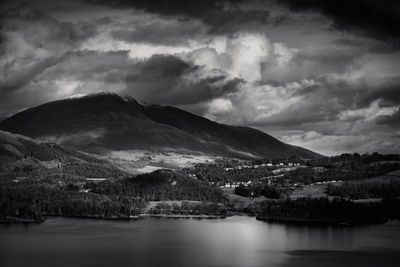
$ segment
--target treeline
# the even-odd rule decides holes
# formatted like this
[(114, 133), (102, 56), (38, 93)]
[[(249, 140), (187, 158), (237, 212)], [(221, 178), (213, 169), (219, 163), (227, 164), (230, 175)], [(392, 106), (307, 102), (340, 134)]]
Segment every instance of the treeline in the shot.
[(237, 165), (220, 163), (212, 164), (198, 164), (192, 168), (184, 170), (186, 173), (195, 174), (198, 179), (208, 182), (222, 182), (220, 183), (229, 182), (233, 182), (255, 180), (268, 176), (273, 175), (270, 169), (266, 167), (234, 169), (226, 171), (226, 166), (235, 167), (240, 166), (240, 162), (237, 162)]
[[(299, 163), (306, 167), (299, 168), (285, 173), (284, 179), (291, 180), (293, 183), (300, 182), (307, 184), (321, 181), (342, 180), (346, 181), (353, 180), (358, 180), (370, 178), (383, 175), (391, 171), (400, 169), (400, 155), (394, 154), (383, 155), (378, 153), (360, 155), (355, 153), (353, 154), (343, 154), (339, 156), (329, 157), (325, 157), (309, 160), (292, 157), (278, 160), (260, 159), (245, 162), (232, 160), (218, 161), (212, 164), (198, 164), (192, 168), (185, 169), (184, 171), (189, 174), (195, 174), (197, 178), (204, 181), (217, 183), (247, 181), (255, 181), (268, 176), (275, 176), (271, 171), (279, 167), (266, 167), (266, 166), (255, 168), (236, 168), (242, 165), (259, 165), (267, 163), (274, 163), (272, 164), (282, 163), (286, 164), (291, 163)], [(227, 171), (226, 167), (233, 168)], [(322, 167), (322, 171), (316, 170)]]
[(340, 155), (329, 157), (321, 157), (313, 159), (305, 159), (293, 156), (287, 158), (277, 159), (258, 159), (251, 161), (252, 165), (256, 164), (271, 163), (275, 164), (280, 163), (285, 163), (283, 164), (292, 163), (300, 163), (304, 165), (311, 166), (323, 166), (328, 167), (341, 162), (352, 163), (359, 162), (364, 164), (368, 164), (377, 162), (390, 161), (400, 161), (400, 154), (382, 154), (375, 152), (371, 154), (364, 154), (354, 153), (352, 154), (348, 153), (344, 153)]
[(226, 214), (227, 210), (225, 206), (217, 203), (210, 203), (198, 202), (192, 203), (194, 202), (183, 201), (180, 205), (176, 203), (170, 204), (162, 202), (157, 204), (157, 205), (149, 210), (149, 213), (153, 214), (182, 215), (203, 215), (201, 214), (210, 215), (222, 215)]
[(213, 202), (221, 202), (225, 200), (221, 189), (199, 180), (191, 178), (173, 171), (165, 170), (159, 170), (151, 173), (139, 175), (135, 177), (120, 179), (113, 181), (106, 181), (99, 183), (88, 183), (86, 187), (95, 193), (109, 195), (122, 195), (142, 198), (146, 201), (177, 200), (191, 200)]
[(327, 194), (334, 196), (350, 198), (355, 199), (380, 198), (391, 197), (400, 197), (400, 181), (395, 179), (391, 179), (390, 181), (376, 181), (354, 182), (346, 182), (341, 185), (335, 185), (329, 184), (327, 190)]
[(366, 179), (384, 175), (389, 172), (394, 171), (400, 169), (400, 163), (386, 164), (374, 164), (374, 165), (362, 163), (357, 164), (341, 162), (340, 164), (335, 165), (331, 165), (322, 171), (316, 171), (313, 167), (299, 168), (293, 171), (287, 172), (284, 177), (285, 179), (289, 179), (293, 182), (301, 182), (306, 184), (313, 183), (321, 181), (330, 181), (335, 180), (350, 181)]
[(43, 178), (25, 178), (21, 180), (4, 179), (0, 180), (0, 219), (11, 217), (31, 218), (38, 219), (44, 214), (89, 217), (100, 217), (104, 218), (113, 217), (123, 218), (141, 213), (146, 206), (148, 201), (179, 200), (191, 200), (209, 202), (225, 202), (221, 189), (172, 171), (161, 170), (153, 173), (145, 174), (130, 178), (112, 179), (100, 183), (86, 182), (78, 178), (70, 179), (68, 175)]
[(390, 219), (400, 219), (400, 200), (394, 199), (385, 199), (378, 203), (356, 203), (352, 201), (338, 198), (331, 201), (326, 198), (301, 198), (301, 199), (281, 201), (282, 202), (264, 202), (260, 212), (257, 218), (261, 220), (292, 223), (319, 224), (359, 224), (382, 223)]
[(382, 154), (375, 152), (371, 154), (363, 154), (361, 155), (357, 153), (351, 154), (344, 154), (337, 156), (331, 157), (332, 162), (349, 161), (359, 161), (365, 163), (370, 163), (386, 161), (400, 161), (400, 154)]
[(352, 165), (354, 166), (360, 164), (362, 165), (380, 162), (400, 162), (400, 154), (380, 154), (375, 152), (371, 154), (360, 154), (356, 153), (352, 154), (346, 153), (336, 156), (328, 157), (323, 157), (311, 160), (304, 161), (307, 166), (323, 166), (328, 167), (336, 165)]
[(110, 217), (125, 217), (130, 215), (137, 214), (146, 206), (146, 202), (139, 198), (124, 196), (109, 196), (90, 193), (80, 193), (75, 190), (69, 190), (69, 186), (60, 187), (48, 184), (37, 184), (34, 180), (18, 183), (7, 181), (0, 181), (0, 218), (4, 219), (8, 217), (17, 217), (38, 219), (44, 214), (62, 215), (69, 216), (84, 216), (101, 217), (105, 218)]

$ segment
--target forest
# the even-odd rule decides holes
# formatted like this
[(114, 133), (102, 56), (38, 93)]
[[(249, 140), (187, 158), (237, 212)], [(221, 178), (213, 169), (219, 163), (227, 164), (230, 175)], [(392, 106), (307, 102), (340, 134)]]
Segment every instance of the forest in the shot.
[[(85, 217), (98, 217), (105, 218), (116, 217), (123, 218), (141, 213), (146, 206), (148, 201), (167, 200), (190, 200), (210, 202), (221, 202), (225, 199), (220, 189), (190, 178), (181, 176), (171, 171), (166, 170), (140, 175), (135, 177), (104, 181), (99, 183), (89, 182), (84, 183), (71, 181), (64, 183), (50, 179), (43, 179), (39, 181), (35, 179), (26, 179), (17, 182), (4, 179), (0, 181), (0, 218), (16, 217), (40, 219), (43, 214)], [(80, 189), (85, 189), (85, 192), (80, 192)]]
[[(299, 182), (307, 184), (324, 181), (340, 180), (345, 181), (360, 180), (379, 176), (400, 169), (400, 155), (396, 154), (392, 154), (384, 155), (376, 153), (361, 155), (356, 153), (354, 154), (343, 154), (339, 156), (329, 157), (322, 157), (317, 159), (309, 160), (300, 159), (296, 157), (290, 157), (286, 159), (274, 160), (260, 159), (249, 161), (222, 160), (209, 164), (197, 164), (196, 166), (182, 170), (184, 172), (188, 174), (193, 174), (200, 180), (221, 184), (228, 182), (260, 181), (262, 178), (275, 176), (274, 171), (283, 168), (277, 165), (281, 162), (286, 167), (289, 163), (302, 165), (289, 171), (284, 171), (284, 176), (277, 179), (279, 184), (284, 184), (284, 180), (289, 180), (293, 183)], [(246, 165), (251, 166), (258, 165), (257, 168), (236, 168), (242, 165)], [(261, 164), (266, 164), (268, 163), (274, 166), (261, 166)], [(322, 168), (322, 172), (317, 170)]]
[(354, 199), (382, 198), (393, 197), (400, 197), (400, 180), (392, 179), (388, 181), (364, 181), (366, 182), (351, 181), (345, 182), (341, 185), (335, 185), (329, 184), (327, 190), (327, 194), (329, 195)]
[(175, 200), (191, 200), (213, 202), (222, 202), (224, 199), (222, 191), (218, 188), (210, 185), (202, 181), (185, 176), (173, 171), (167, 170), (159, 170), (151, 173), (139, 175), (134, 177), (119, 179), (115, 181), (106, 181), (99, 183), (87, 183), (86, 187), (91, 190), (91, 192), (99, 194), (131, 196), (138, 197), (146, 201)]
[[(378, 179), (367, 182), (363, 179), (385, 174), (392, 170), (399, 169), (399, 156), (374, 154), (369, 155), (347, 154), (335, 157), (307, 161), (294, 158), (272, 162), (273, 166), (260, 165), (272, 161), (260, 160), (252, 162), (233, 160), (224, 160), (211, 164), (199, 164), (193, 167), (180, 170), (160, 170), (150, 173), (133, 176), (121, 171), (110, 164), (80, 153), (73, 156), (80, 160), (72, 160), (63, 156), (72, 152), (56, 147), (58, 151), (49, 159), (38, 149), (34, 157), (29, 156), (19, 160), (25, 162), (20, 168), (17, 161), (10, 170), (10, 162), (3, 165), (3, 174), (0, 180), (0, 221), (11, 217), (39, 219), (45, 214), (69, 216), (109, 218), (124, 218), (142, 213), (150, 201), (199, 201), (193, 208), (188, 204), (181, 206), (162, 204), (156, 206), (150, 212), (157, 214), (163, 213), (198, 214), (223, 214), (227, 211), (232, 212), (245, 212), (258, 215), (260, 219), (283, 221), (303, 221), (320, 222), (341, 221), (358, 223), (357, 218), (351, 217), (357, 215), (362, 222), (385, 220), (394, 216), (396, 209), (391, 206), (394, 202), (371, 203), (363, 205), (350, 201), (350, 199), (400, 197), (400, 182), (394, 179), (383, 182)], [(287, 200), (292, 191), (295, 182), (308, 183), (333, 179), (344, 180), (342, 184), (328, 185), (327, 192), (330, 196), (345, 198), (331, 203), (325, 199), (311, 200), (313, 199)], [(245, 197), (252, 198), (263, 196), (267, 198), (260, 206), (253, 203), (246, 205), (230, 202), (220, 186), (229, 181), (247, 182), (236, 187), (232, 193)], [(273, 171), (282, 168), (280, 163), (287, 164), (291, 162), (303, 165), (275, 176)], [(40, 158), (53, 160), (55, 166), (49, 169), (35, 162)], [(89, 181), (85, 177), (104, 177), (105, 181)], [(54, 155), (62, 155), (55, 161)], [(258, 164), (259, 168), (254, 168), (251, 164)], [(238, 168), (244, 164), (251, 167)], [(373, 216), (369, 217), (368, 209)], [(271, 181), (268, 177), (274, 177)]]
[(188, 201), (182, 201), (181, 205), (176, 203), (170, 204), (162, 202), (159, 203), (154, 207), (149, 210), (149, 213), (158, 215), (161, 214), (172, 215), (170, 214), (177, 215), (218, 215), (222, 216), (227, 213), (227, 209), (225, 205), (216, 203), (198, 202), (193, 203)]
[(358, 203), (341, 198), (336, 198), (331, 201), (327, 198), (301, 198), (294, 200), (289, 199), (279, 202), (275, 201), (263, 202), (261, 206), (261, 210), (257, 217), (257, 219), (273, 222), (279, 222), (305, 224), (331, 224), (336, 225), (345, 224), (354, 225), (361, 224), (382, 223), (392, 219), (400, 219), (400, 199), (384, 199), (377, 203), (372, 202), (368, 203)]
[(5, 219), (11, 217), (31, 218), (39, 220), (44, 215), (58, 215), (84, 217), (100, 217), (104, 218), (113, 217), (126, 217), (133, 214), (137, 214), (145, 207), (146, 203), (139, 198), (123, 196), (111, 196), (89, 193), (81, 193), (73, 188), (70, 184), (62, 187), (44, 183), (38, 184), (33, 180), (20, 183), (0, 181), (0, 218)]

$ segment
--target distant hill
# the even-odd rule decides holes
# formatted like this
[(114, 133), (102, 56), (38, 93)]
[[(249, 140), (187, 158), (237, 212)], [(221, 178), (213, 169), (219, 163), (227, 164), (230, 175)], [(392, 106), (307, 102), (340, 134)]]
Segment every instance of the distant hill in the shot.
[(45, 178), (50, 176), (77, 177), (115, 177), (128, 175), (115, 167), (107, 161), (99, 158), (95, 156), (51, 143), (47, 142), (40, 142), (24, 136), (10, 133), (0, 130), (0, 177), (18, 177), (33, 176)]
[(249, 158), (253, 157), (274, 158), (285, 158), (291, 156), (295, 156), (303, 158), (314, 158), (320, 155), (305, 149), (286, 144), (261, 131), (252, 128), (224, 125), (173, 107), (156, 105), (148, 106), (140, 105), (134, 98), (124, 97), (110, 93), (101, 93), (78, 98), (64, 99), (44, 104), (18, 113), (0, 123), (0, 129), (34, 138), (53, 141), (60, 144), (91, 152), (100, 153), (115, 150), (144, 149), (148, 150), (169, 149), (177, 151), (196, 152), (226, 156)]

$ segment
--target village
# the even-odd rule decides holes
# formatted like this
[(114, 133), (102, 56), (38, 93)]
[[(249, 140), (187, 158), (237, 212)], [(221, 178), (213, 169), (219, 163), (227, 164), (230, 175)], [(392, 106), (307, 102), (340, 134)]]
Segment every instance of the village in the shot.
[(347, 180), (345, 173), (336, 173), (333, 168), (329, 168), (324, 164), (299, 161), (281, 160), (283, 161), (257, 162), (232, 162), (202, 166), (197, 166), (186, 173), (191, 179), (202, 180), (213, 186), (220, 188), (228, 198), (247, 202), (244, 198), (237, 197), (245, 197), (261, 201), (265, 199), (262, 192), (267, 188), (275, 191), (275, 197), (281, 198), (316, 197), (327, 197), (326, 191), (329, 185), (334, 185), (338, 186), (342, 184), (343, 180)]

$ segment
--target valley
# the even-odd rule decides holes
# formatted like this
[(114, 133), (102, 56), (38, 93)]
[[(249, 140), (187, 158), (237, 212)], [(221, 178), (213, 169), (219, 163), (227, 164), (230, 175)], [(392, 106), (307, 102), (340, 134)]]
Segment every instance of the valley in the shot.
[[(400, 182), (398, 172), (400, 168), (400, 154), (344, 154), (332, 157), (326, 157), (304, 149), (286, 144), (264, 133), (254, 129), (220, 124), (173, 107), (147, 106), (139, 104), (136, 100), (108, 93), (101, 93), (82, 97), (51, 102), (16, 114), (0, 123), (0, 170), (1, 220), (5, 222), (33, 220), (40, 221), (47, 216), (65, 216), (127, 220), (150, 216), (209, 218), (222, 218), (238, 214), (248, 214), (263, 220), (304, 223), (351, 224), (376, 223), (399, 217)], [(309, 212), (297, 213), (298, 207), (309, 207)], [(337, 212), (347, 210), (348, 217), (339, 216)]]
[[(200, 154), (180, 154), (176, 152), (135, 150), (111, 152), (107, 155), (90, 154), (45, 141), (38, 141), (31, 138), (0, 131), (1, 164), (0, 169), (1, 216), (3, 222), (16, 222), (41, 221), (48, 216), (61, 216), (129, 220), (151, 216), (200, 218), (222, 218), (238, 214), (256, 215), (260, 219), (307, 223), (334, 223), (345, 222), (359, 224), (385, 221), (399, 216), (399, 205), (396, 198), (400, 196), (400, 179), (398, 171), (392, 171), (400, 169), (400, 155), (352, 155), (348, 154), (330, 158), (304, 159), (293, 157), (282, 160), (230, 158)], [(365, 220), (351, 222), (350, 218), (303, 218), (290, 216), (286, 219), (270, 211), (270, 204), (285, 210), (290, 203), (305, 203), (302, 205), (326, 205), (326, 199), (330, 202), (340, 201), (345, 209), (368, 210), (377, 219), (373, 221)], [(384, 214), (377, 215), (376, 209), (385, 210)], [(390, 202), (381, 202), (388, 197), (394, 198)]]

